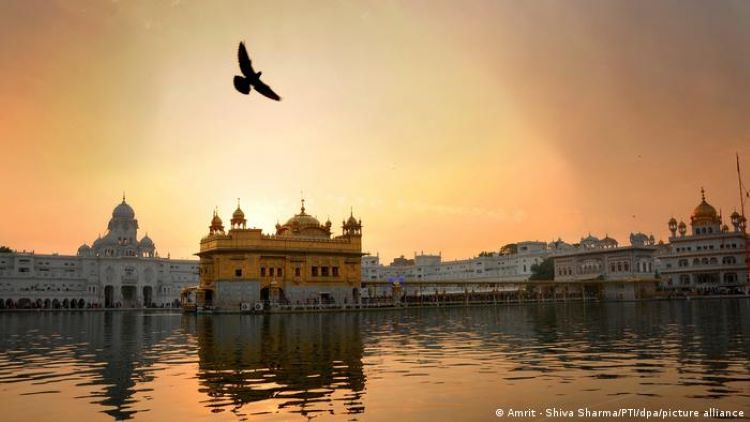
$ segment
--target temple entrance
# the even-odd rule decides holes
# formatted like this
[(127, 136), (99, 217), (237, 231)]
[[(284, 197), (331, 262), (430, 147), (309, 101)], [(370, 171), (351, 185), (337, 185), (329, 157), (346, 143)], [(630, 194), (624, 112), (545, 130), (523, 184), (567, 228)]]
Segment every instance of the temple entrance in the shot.
[(108, 308), (114, 307), (114, 287), (110, 285), (106, 285), (104, 290), (105, 300), (105, 307)]
[(273, 303), (288, 304), (288, 300), (285, 296), (283, 289), (279, 288), (275, 288), (265, 287), (260, 290), (260, 299), (265, 303)]
[(212, 306), (213, 304), (213, 290), (207, 289), (204, 293), (204, 305), (208, 306)]
[(143, 300), (143, 306), (146, 307), (151, 307), (153, 303), (152, 302), (152, 295), (153, 290), (151, 286), (144, 286), (142, 290)]
[(136, 286), (121, 286), (122, 302), (122, 306), (128, 308), (137, 307), (137, 290)]
[(353, 300), (355, 304), (360, 302), (360, 289), (355, 287), (355, 288), (352, 289), (352, 294)]

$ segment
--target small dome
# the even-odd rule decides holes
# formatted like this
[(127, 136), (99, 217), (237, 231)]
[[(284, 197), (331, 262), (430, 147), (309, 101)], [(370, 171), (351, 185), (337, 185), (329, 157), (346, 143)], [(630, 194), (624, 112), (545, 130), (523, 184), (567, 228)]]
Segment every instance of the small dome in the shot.
[(235, 219), (244, 219), (245, 217), (244, 213), (239, 206), (237, 208), (232, 215), (232, 218)]
[(87, 244), (83, 244), (78, 248), (78, 252), (80, 253), (83, 252), (87, 252), (91, 250), (91, 249)]
[(223, 223), (220, 217), (219, 217), (217, 213), (215, 213), (211, 221), (211, 225), (214, 226), (219, 226), (223, 225)]
[(680, 223), (678, 225), (679, 228), (686, 228), (686, 223), (685, 225), (684, 221), (680, 221)]
[(131, 206), (126, 203), (124, 195), (123, 194), (123, 198), (122, 202), (115, 207), (111, 215), (116, 218), (117, 217), (131, 219), (135, 217), (134, 211)]
[(669, 225), (676, 225), (677, 223), (677, 221), (673, 216), (668, 222)]
[(643, 233), (639, 232), (637, 233), (631, 233), (630, 238), (631, 245), (636, 246), (642, 246), (648, 243), (649, 241), (649, 237)]
[(140, 246), (143, 247), (152, 247), (155, 245), (154, 244), (151, 238), (150, 238), (147, 233), (140, 241)]
[(581, 239), (582, 242), (599, 242), (599, 239), (596, 237), (590, 234), (585, 238)]

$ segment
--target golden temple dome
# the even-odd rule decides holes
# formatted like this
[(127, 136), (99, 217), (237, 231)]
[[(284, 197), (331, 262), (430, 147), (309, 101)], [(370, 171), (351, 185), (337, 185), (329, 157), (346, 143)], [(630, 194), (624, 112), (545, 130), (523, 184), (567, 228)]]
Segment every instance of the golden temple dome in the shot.
[(308, 214), (305, 213), (304, 200), (303, 198), (300, 213), (293, 216), (282, 226), (277, 224), (277, 235), (291, 236), (324, 237), (330, 237), (330, 225), (322, 225), (318, 219)]
[(286, 226), (309, 227), (318, 227), (321, 225), (318, 219), (312, 216), (305, 213), (304, 199), (301, 200), (302, 203), (300, 213), (295, 215), (286, 222)]

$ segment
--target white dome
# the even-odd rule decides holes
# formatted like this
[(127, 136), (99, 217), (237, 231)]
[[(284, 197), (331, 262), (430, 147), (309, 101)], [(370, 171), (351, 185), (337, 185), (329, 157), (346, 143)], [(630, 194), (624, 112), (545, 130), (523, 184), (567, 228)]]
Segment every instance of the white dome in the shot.
[(145, 235), (139, 242), (141, 247), (153, 247), (154, 245), (154, 243), (151, 238), (147, 235)]
[(134, 210), (125, 202), (125, 198), (123, 196), (123, 201), (114, 208), (112, 215), (115, 218), (123, 218), (132, 219), (135, 217)]

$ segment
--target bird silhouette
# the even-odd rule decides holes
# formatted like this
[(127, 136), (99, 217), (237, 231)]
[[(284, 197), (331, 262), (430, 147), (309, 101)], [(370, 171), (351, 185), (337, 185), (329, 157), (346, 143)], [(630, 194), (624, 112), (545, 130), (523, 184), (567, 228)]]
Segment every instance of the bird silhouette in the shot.
[(238, 59), (241, 72), (244, 76), (235, 75), (233, 80), (235, 88), (241, 93), (246, 95), (249, 94), (252, 89), (251, 87), (255, 87), (255, 90), (266, 97), (278, 101), (282, 98), (277, 94), (267, 85), (260, 80), (261, 72), (255, 72), (248, 54), (245, 47), (244, 42), (240, 42), (238, 52)]

